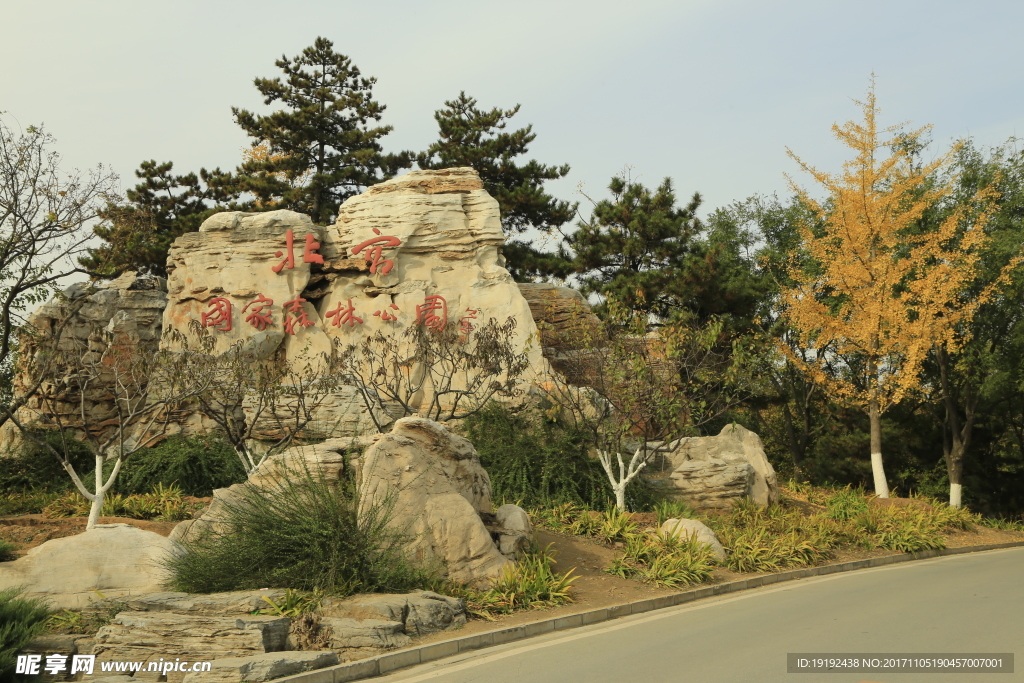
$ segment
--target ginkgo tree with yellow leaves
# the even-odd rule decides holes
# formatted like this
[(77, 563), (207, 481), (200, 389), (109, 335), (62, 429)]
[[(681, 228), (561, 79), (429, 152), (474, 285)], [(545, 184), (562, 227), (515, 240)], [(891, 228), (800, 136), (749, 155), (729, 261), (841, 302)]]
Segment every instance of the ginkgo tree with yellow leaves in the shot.
[[(980, 252), (986, 241), (984, 227), (995, 192), (990, 187), (981, 189), (929, 231), (916, 230), (926, 212), (954, 191), (953, 182), (939, 183), (937, 172), (947, 167), (957, 148), (928, 164), (912, 164), (912, 144), (929, 126), (905, 134), (899, 125), (878, 130), (877, 111), (873, 82), (864, 101), (855, 101), (863, 110), (863, 121), (832, 125), (835, 136), (856, 153), (835, 176), (808, 165), (787, 148), (789, 155), (827, 191), (827, 199), (820, 202), (790, 180), (791, 186), (818, 220), (801, 226), (800, 248), (792, 256), (788, 269), (794, 285), (782, 293), (783, 313), (807, 354), (796, 355), (788, 348), (781, 349), (797, 367), (832, 394), (866, 410), (870, 426), (870, 455), (876, 495), (890, 496), (882, 459), (881, 418), (884, 412), (920, 388), (922, 365), (932, 348), (956, 349), (965, 340), (958, 334), (980, 306), (991, 297), (999, 281), (968, 301), (962, 295), (975, 278)], [(827, 371), (843, 358), (848, 359), (844, 372)]]

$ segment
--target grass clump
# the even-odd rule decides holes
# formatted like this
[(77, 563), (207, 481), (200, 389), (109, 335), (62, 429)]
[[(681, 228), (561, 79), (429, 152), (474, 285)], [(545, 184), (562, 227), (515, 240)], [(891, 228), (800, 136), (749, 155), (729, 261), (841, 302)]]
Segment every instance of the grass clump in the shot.
[(485, 591), (475, 591), (450, 583), (440, 588), (439, 592), (465, 598), (469, 613), (492, 621), (495, 614), (509, 614), (520, 610), (545, 608), (573, 602), (571, 586), (579, 577), (572, 575), (573, 569), (563, 573), (554, 572), (555, 553), (550, 545), (542, 549), (534, 547), (514, 564), (507, 565), (498, 579), (491, 588)]
[(31, 680), (15, 674), (16, 658), (30, 641), (44, 630), (46, 622), (52, 613), (45, 602), (39, 599), (21, 597), (21, 589), (10, 588), (0, 590), (0, 680), (8, 681)]
[(16, 559), (15, 551), (16, 547), (4, 539), (0, 539), (0, 562), (9, 561)]
[(679, 535), (633, 533), (626, 538), (623, 552), (606, 571), (624, 578), (638, 578), (653, 584), (673, 588), (702, 583), (710, 577), (716, 563), (711, 548), (694, 537), (684, 538)]
[(436, 571), (413, 563), (405, 556), (406, 537), (389, 526), (391, 512), (387, 505), (357, 517), (358, 501), (351, 483), (327, 481), (307, 471), (291, 473), (269, 488), (245, 487), (238, 498), (225, 504), (222, 520), (223, 532), (204, 532), (183, 542), (184, 551), (167, 560), (172, 590), (203, 593), (276, 587), (328, 594), (346, 595), (358, 592), (397, 592), (419, 588), (436, 580)]

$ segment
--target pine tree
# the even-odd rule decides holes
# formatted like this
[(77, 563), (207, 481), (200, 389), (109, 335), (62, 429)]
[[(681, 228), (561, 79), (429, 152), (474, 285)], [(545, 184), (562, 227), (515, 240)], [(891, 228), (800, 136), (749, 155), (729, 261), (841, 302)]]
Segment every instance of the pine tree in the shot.
[[(980, 251), (986, 243), (984, 205), (991, 200), (993, 192), (986, 187), (945, 215), (940, 223), (925, 233), (916, 229), (925, 214), (955, 191), (951, 182), (936, 182), (937, 172), (946, 166), (957, 149), (927, 165), (914, 165), (912, 155), (925, 128), (903, 135), (896, 126), (878, 131), (873, 84), (862, 107), (865, 120), (832, 126), (836, 136), (857, 154), (837, 177), (811, 167), (789, 152), (802, 168), (829, 191), (828, 202), (818, 202), (794, 184), (794, 189), (823, 228), (806, 223), (801, 228), (800, 250), (810, 259), (802, 265), (795, 259), (788, 273), (796, 284), (784, 292), (785, 316), (799, 336), (799, 348), (809, 352), (802, 358), (783, 345), (780, 350), (828, 392), (868, 411), (870, 430), (870, 453), (876, 495), (889, 497), (881, 450), (881, 415), (920, 387), (922, 365), (932, 348), (957, 349), (964, 340), (956, 334), (994, 293), (994, 286), (987, 287), (968, 300), (963, 295), (975, 280)], [(849, 358), (846, 376), (824, 371), (837, 358)], [(895, 132), (893, 139), (880, 137)]]
[[(591, 219), (579, 222), (578, 229), (565, 241), (574, 254), (572, 262), (584, 295), (596, 294), (604, 300), (612, 298), (628, 308), (661, 321), (683, 311), (703, 324), (713, 317), (731, 317), (733, 326), (742, 326), (753, 314), (759, 299), (759, 292), (749, 264), (743, 262), (739, 251), (744, 238), (723, 221), (709, 232), (696, 216), (702, 198), (696, 192), (686, 206), (678, 207), (671, 179), (667, 178), (653, 191), (623, 175), (614, 177), (608, 186), (613, 198), (595, 203)], [(606, 306), (602, 303), (596, 310), (602, 314)]]
[(565, 177), (570, 170), (568, 165), (546, 166), (532, 159), (521, 166), (516, 164), (515, 158), (527, 153), (529, 144), (537, 137), (530, 125), (512, 132), (505, 132), (507, 122), (520, 110), (520, 104), (509, 110), (497, 108), (487, 111), (480, 110), (475, 99), (467, 96), (463, 90), (457, 99), (445, 102), (445, 108), (434, 112), (440, 135), (439, 140), (417, 156), (417, 164), (423, 169), (469, 166), (478, 172), (486, 189), (499, 202), (503, 229), (511, 237), (503, 251), (509, 270), (517, 280), (528, 280), (538, 276), (564, 277), (570, 272), (564, 255), (541, 251), (520, 237), (530, 227), (550, 235), (572, 219), (576, 211), (576, 205), (556, 199), (543, 191), (543, 182)]
[[(344, 200), (410, 166), (412, 153), (384, 154), (379, 140), (392, 130), (391, 126), (371, 126), (370, 122), (380, 121), (386, 107), (371, 99), (375, 78), (364, 78), (348, 57), (334, 52), (332, 41), (318, 36), (313, 45), (294, 58), (283, 57), (274, 64), (284, 72), (284, 78), (255, 78), (254, 83), (268, 105), (280, 101), (287, 107), (264, 116), (232, 107), (235, 120), (253, 140), (253, 147), (268, 145), (268, 153), (252, 156), (240, 166), (236, 180), (238, 189), (256, 195), (258, 205), (285, 208), (309, 214), (315, 222), (325, 224), (331, 221)], [(293, 182), (306, 176), (305, 182)]]
[(128, 270), (164, 276), (168, 251), (173, 240), (184, 233), (196, 231), (204, 219), (213, 213), (228, 207), (237, 196), (232, 190), (230, 177), (218, 169), (211, 171), (202, 168), (198, 174), (173, 175), (173, 162), (158, 163), (152, 160), (142, 162), (135, 174), (142, 182), (126, 192), (128, 203), (109, 203), (98, 214), (102, 220), (92, 231), (106, 243), (89, 251), (88, 255), (78, 259), (85, 268), (113, 278)]

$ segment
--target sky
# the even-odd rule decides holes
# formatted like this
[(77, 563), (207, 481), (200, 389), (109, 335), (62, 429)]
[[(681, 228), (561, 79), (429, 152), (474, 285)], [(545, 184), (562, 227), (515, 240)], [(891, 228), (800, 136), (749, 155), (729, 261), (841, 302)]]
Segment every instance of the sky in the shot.
[(124, 190), (135, 184), (134, 171), (142, 160), (173, 161), (177, 173), (207, 168), (234, 169), (249, 141), (232, 118), (231, 106), (266, 112), (252, 79), (280, 75), (274, 60), (297, 55), (321, 35), (376, 83), (373, 97), (387, 107), (382, 123), (395, 128), (382, 142), (386, 151), (423, 150), (438, 138), (433, 113), (464, 90), (484, 108), (522, 106), (510, 124), (533, 127), (536, 137), (526, 157), (551, 165), (570, 164), (569, 176), (546, 186), (555, 197), (588, 205), (580, 190), (596, 200), (606, 198), (609, 179), (628, 168), (632, 178), (652, 187), (671, 176), (681, 205), (696, 191), (704, 197), (701, 214), (755, 194), (789, 194), (785, 173), (813, 191), (812, 182), (787, 155), (787, 148), (821, 170), (837, 172), (851, 153), (832, 136), (831, 126), (862, 115), (854, 100), (863, 98), (874, 72), (881, 124), (933, 125), (931, 153), (942, 154), (955, 139), (970, 137), (981, 147), (999, 145), (1024, 132), (1024, 43), (1019, 38), (1024, 2), (989, 0), (971, 4), (941, 0), (877, 2), (698, 0), (564, 0), (493, 2), (454, 0), (371, 2), (340, 0), (272, 2), (265, 0), (161, 3), (117, 0), (6, 2), (3, 13), (4, 37), (0, 44), (0, 110), (21, 127), (44, 124), (68, 168), (86, 169), (101, 163), (119, 174)]

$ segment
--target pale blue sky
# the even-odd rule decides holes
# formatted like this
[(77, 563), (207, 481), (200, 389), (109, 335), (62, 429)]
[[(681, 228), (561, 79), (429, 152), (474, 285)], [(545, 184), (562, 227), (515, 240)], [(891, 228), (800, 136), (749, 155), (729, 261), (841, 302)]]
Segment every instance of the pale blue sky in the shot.
[(128, 188), (142, 159), (173, 160), (178, 171), (235, 166), (248, 140), (232, 120), (230, 106), (258, 109), (262, 106), (252, 78), (278, 76), (275, 59), (296, 55), (319, 35), (327, 37), (367, 75), (376, 77), (375, 98), (387, 106), (384, 122), (396, 128), (384, 141), (386, 150), (421, 150), (437, 138), (433, 112), (463, 89), (484, 107), (523, 105), (513, 124), (533, 124), (537, 137), (529, 156), (547, 164), (571, 164), (571, 175), (548, 188), (561, 199), (576, 200), (580, 182), (592, 196), (603, 198), (609, 178), (627, 165), (649, 186), (671, 175), (682, 203), (696, 190), (705, 195), (704, 211), (756, 193), (786, 192), (785, 172), (806, 183), (785, 147), (819, 168), (836, 172), (848, 153), (831, 137), (830, 124), (860, 116), (851, 98), (862, 98), (874, 71), (882, 123), (935, 124), (933, 152), (943, 151), (954, 138), (973, 136), (980, 145), (995, 145), (1024, 130), (1024, 41), (1020, 41), (1024, 3), (1009, 1), (969, 3), (941, 1), (720, 1), (605, 0), (356, 2), (350, 0), (271, 2), (265, 0), (161, 3), (113, 0), (8, 3), (3, 12), (4, 40), (0, 42), (0, 106), (24, 125), (44, 123), (70, 166), (111, 165)]

